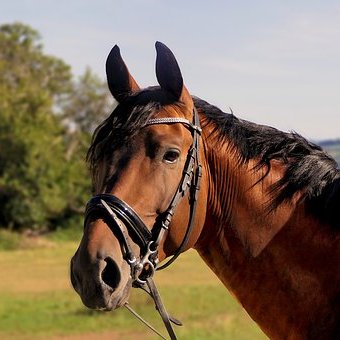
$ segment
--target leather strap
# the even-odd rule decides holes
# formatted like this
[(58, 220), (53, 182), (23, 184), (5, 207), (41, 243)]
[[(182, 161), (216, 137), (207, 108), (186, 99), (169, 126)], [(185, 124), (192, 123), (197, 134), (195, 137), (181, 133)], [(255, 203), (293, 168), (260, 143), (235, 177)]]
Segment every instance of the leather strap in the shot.
[(184, 172), (178, 189), (169, 207), (165, 220), (167, 228), (171, 221), (173, 216), (175, 207), (177, 206), (179, 202), (185, 195), (186, 191), (190, 189), (190, 213), (188, 226), (184, 237), (180, 245), (173, 256), (164, 264), (158, 267), (156, 270), (161, 270), (166, 268), (175, 261), (184, 250), (189, 240), (192, 231), (194, 227), (195, 217), (197, 205), (198, 192), (200, 188), (200, 182), (202, 175), (202, 168), (199, 159), (199, 138), (201, 131), (198, 114), (196, 109), (193, 110), (193, 123), (189, 126), (193, 128), (192, 134), (193, 136), (193, 142), (187, 157), (187, 163), (184, 168)]
[(158, 311), (160, 315), (167, 330), (171, 340), (177, 340), (177, 338), (172, 326), (168, 312), (167, 312), (163, 303), (161, 297), (155, 284), (152, 278), (147, 278), (146, 281), (148, 287), (149, 287), (151, 295), (152, 296), (155, 303), (156, 310)]
[[(199, 122), (194, 122), (194, 124), (192, 123), (188, 120), (184, 118), (178, 118), (167, 117), (163, 118), (159, 118), (149, 119), (145, 125), (144, 126), (154, 125), (161, 124), (168, 124), (181, 123), (188, 126), (189, 127), (194, 130), (197, 130), (200, 134), (202, 131)], [(197, 110), (194, 107), (194, 111), (195, 111)], [(195, 112), (194, 113), (195, 116)]]
[[(158, 311), (167, 330), (171, 340), (178, 340), (172, 326), (172, 323), (182, 327), (182, 323), (180, 321), (169, 315), (165, 308), (158, 290), (152, 278), (148, 278), (146, 281), (146, 284), (136, 287), (140, 288), (148, 294), (154, 301), (156, 310)], [(153, 331), (162, 338), (166, 340), (166, 337), (164, 336), (158, 331), (148, 322), (142, 317), (126, 302), (124, 305), (132, 314)]]
[[(90, 199), (91, 200), (87, 203), (85, 215), (85, 226), (89, 217), (97, 211), (103, 211), (102, 201), (105, 201), (107, 204), (124, 224), (126, 224), (127, 228), (133, 232), (138, 239), (138, 244), (142, 247), (146, 247), (149, 242), (152, 238), (152, 234), (134, 210), (125, 202), (121, 200), (117, 197), (109, 194), (99, 194)], [(110, 229), (114, 231), (113, 227), (109, 225)]]

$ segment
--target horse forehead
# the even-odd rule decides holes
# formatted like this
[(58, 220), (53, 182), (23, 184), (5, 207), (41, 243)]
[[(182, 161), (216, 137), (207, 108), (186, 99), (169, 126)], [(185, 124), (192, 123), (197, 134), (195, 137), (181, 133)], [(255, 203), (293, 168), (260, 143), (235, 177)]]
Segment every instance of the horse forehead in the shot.
[(185, 118), (192, 117), (193, 107), (189, 106), (186, 104), (180, 102), (176, 102), (174, 103), (163, 105), (161, 106), (159, 111), (157, 112), (153, 118), (163, 118), (167, 117), (176, 118)]
[[(155, 137), (164, 138), (176, 136), (181, 138), (186, 137), (190, 137), (191, 135), (190, 131), (181, 123), (176, 123), (172, 124), (154, 124), (147, 126), (148, 130), (152, 132)], [(189, 110), (185, 107), (169, 105), (164, 107), (151, 118), (184, 118), (187, 110)]]
[(178, 124), (159, 124), (151, 125), (147, 127), (147, 140), (151, 142), (164, 141), (162, 142), (171, 141), (177, 141), (182, 144), (185, 137), (190, 137), (190, 134), (188, 130), (181, 124), (177, 123)]

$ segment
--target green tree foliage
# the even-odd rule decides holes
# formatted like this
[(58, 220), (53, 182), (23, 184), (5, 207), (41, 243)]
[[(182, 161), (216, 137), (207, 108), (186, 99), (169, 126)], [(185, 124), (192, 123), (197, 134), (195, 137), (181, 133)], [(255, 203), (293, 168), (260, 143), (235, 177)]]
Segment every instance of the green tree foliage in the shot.
[(113, 105), (113, 100), (107, 88), (107, 85), (87, 68), (84, 73), (77, 81), (73, 82), (72, 90), (68, 96), (65, 96), (60, 104), (61, 111), (60, 116), (64, 125), (67, 129), (67, 158), (69, 159), (78, 153), (86, 154), (91, 138), (93, 132), (100, 122), (104, 120)]
[[(44, 54), (38, 32), (23, 24), (0, 25), (0, 196), (0, 226), (19, 229), (26, 228), (44, 229), (55, 227), (55, 223), (64, 223), (66, 219), (71, 218), (81, 212), (90, 190), (89, 176), (84, 162), (85, 150), (89, 141), (89, 132), (92, 128), (95, 115), (94, 111), (102, 108), (95, 101), (102, 102), (102, 85), (88, 70), (78, 82), (73, 82), (69, 66), (60, 59)], [(85, 94), (84, 89), (89, 89)]]
[(64, 99), (62, 106), (62, 115), (64, 120), (69, 124), (71, 128), (79, 132), (90, 134), (92, 134), (94, 130), (104, 118), (107, 112), (109, 112), (113, 105), (113, 99), (109, 92), (106, 84), (88, 68), (87, 68), (82, 76), (74, 83), (71, 95)]

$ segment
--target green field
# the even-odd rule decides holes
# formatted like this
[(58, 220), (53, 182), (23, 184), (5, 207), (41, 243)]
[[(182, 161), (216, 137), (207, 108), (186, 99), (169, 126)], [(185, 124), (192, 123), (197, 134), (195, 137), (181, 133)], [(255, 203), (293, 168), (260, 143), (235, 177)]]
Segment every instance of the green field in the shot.
[[(70, 286), (68, 275), (69, 260), (77, 245), (71, 242), (54, 242), (44, 240), (31, 249), (0, 251), (0, 339), (155, 339), (159, 338), (134, 319), (125, 308), (114, 312), (97, 312), (86, 309), (81, 303), (79, 298)], [(229, 294), (193, 250), (182, 255), (172, 267), (157, 274), (157, 281), (167, 308), (172, 314), (183, 322), (184, 326), (175, 328), (179, 339), (267, 339), (239, 305)], [(164, 333), (162, 324), (149, 299), (142, 292), (134, 291), (130, 303), (139, 312)]]

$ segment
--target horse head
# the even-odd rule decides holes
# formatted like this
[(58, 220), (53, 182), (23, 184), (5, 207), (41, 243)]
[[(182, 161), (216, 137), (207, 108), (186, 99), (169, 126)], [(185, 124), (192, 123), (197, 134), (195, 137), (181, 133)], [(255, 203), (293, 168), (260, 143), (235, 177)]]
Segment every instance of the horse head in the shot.
[(99, 126), (95, 132), (88, 156), (92, 173), (95, 196), (88, 203), (82, 240), (71, 262), (71, 282), (85, 305), (91, 308), (110, 310), (124, 305), (128, 299), (130, 290), (133, 284), (143, 284), (146, 278), (152, 275), (159, 262), (170, 256), (194, 246), (199, 238), (205, 219), (206, 184), (204, 180), (200, 182), (203, 151), (201, 147), (199, 120), (192, 98), (184, 85), (180, 69), (174, 55), (164, 44), (157, 42), (156, 76), (160, 86), (141, 89), (129, 72), (121, 56), (118, 46), (113, 47), (106, 62), (107, 79), (109, 88), (118, 105), (109, 117)]

